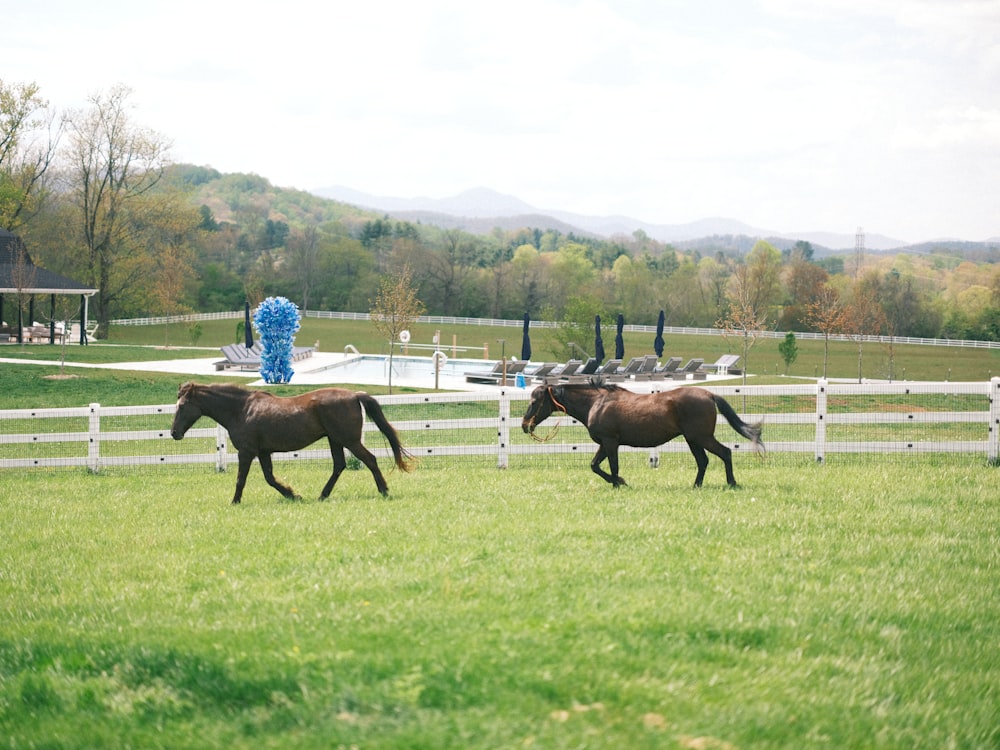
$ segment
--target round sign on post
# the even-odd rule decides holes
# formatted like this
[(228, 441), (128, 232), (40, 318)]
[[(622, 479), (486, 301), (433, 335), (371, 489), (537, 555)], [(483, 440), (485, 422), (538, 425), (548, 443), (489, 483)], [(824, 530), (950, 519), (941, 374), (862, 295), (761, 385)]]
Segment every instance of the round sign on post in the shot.
[(399, 339), (403, 344), (407, 344), (410, 340), (410, 331), (404, 329), (404, 330), (400, 331), (399, 335)]

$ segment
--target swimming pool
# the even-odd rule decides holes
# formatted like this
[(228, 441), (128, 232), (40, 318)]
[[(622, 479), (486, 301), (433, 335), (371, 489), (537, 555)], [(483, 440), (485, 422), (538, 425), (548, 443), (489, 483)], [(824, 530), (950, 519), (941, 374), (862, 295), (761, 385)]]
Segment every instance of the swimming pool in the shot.
[[(389, 376), (389, 355), (375, 355), (363, 354), (311, 371), (311, 374), (322, 373), (334, 376), (346, 382), (370, 383), (387, 381)], [(429, 357), (421, 357), (409, 355), (394, 355), (392, 359), (392, 377), (394, 382), (404, 379), (421, 381), (432, 384), (435, 376), (433, 359)], [(490, 360), (462, 358), (449, 358), (440, 365), (439, 378), (459, 378), (463, 380), (466, 372), (487, 372), (493, 367), (494, 361)]]

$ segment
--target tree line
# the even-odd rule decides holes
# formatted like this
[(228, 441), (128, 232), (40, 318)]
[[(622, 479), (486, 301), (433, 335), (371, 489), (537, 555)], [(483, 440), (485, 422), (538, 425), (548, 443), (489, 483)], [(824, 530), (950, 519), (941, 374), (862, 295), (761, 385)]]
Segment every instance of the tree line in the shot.
[(605, 238), (527, 227), (482, 235), (394, 219), (299, 191), (278, 188), (256, 175), (222, 174), (213, 168), (171, 163), (168, 138), (137, 123), (130, 105), (130, 90), (120, 86), (92, 95), (85, 109), (55, 114), (36, 85), (0, 82), (0, 225), (21, 235), (37, 263), (100, 289), (91, 309), (102, 329), (112, 318), (236, 309), (270, 295), (287, 296), (302, 308), (369, 312), (386, 278), (406, 275), (427, 313), (435, 315), (550, 319), (582, 327), (623, 314), (628, 323), (653, 325), (663, 310), (666, 326), (722, 327), (739, 334), (749, 346), (754, 332), (766, 329), (1000, 340), (1000, 264), (968, 261), (950, 254), (870, 256), (860, 268), (852, 256), (818, 258), (807, 241), (783, 249), (759, 239), (747, 253), (727, 248), (681, 249), (648, 237), (644, 232)]

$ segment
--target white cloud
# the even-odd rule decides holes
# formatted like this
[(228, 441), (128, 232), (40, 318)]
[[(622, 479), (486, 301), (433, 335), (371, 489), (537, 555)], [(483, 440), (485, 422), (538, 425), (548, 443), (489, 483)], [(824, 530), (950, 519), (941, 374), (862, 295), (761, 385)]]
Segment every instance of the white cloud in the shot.
[(231, 171), (256, 172), (281, 185), (307, 188), (340, 183), (368, 191), (402, 195), (446, 195), (474, 185), (487, 185), (545, 207), (597, 213), (627, 213), (649, 221), (679, 222), (723, 214), (771, 228), (851, 230), (858, 224), (909, 239), (945, 235), (1000, 235), (1000, 185), (987, 166), (997, 166), (1000, 101), (1000, 11), (995, 0), (761, 0), (751, 3), (578, 0), (515, 0), (498, 6), (437, 0), (416, 3), (391, 0), (321, 5), (292, 0), (279, 9), (261, 2), (104, 3), (96, 7), (56, 0), (43, 7), (24, 3), (6, 15), (0, 36), (5, 55), (4, 80), (35, 80), (57, 108), (83, 106), (87, 94), (122, 82), (134, 89), (135, 118), (174, 139), (174, 157)]

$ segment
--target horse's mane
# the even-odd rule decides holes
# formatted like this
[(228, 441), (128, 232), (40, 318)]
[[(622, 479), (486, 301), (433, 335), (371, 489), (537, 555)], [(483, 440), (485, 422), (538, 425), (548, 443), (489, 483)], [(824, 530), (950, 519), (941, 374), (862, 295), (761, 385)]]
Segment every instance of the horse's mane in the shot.
[(193, 382), (188, 382), (181, 386), (180, 392), (183, 392), (198, 389), (206, 392), (233, 397), (242, 395), (246, 395), (249, 391), (242, 386), (234, 383), (206, 384), (201, 384)]
[(628, 390), (616, 384), (603, 381), (600, 377), (596, 376), (585, 383), (566, 384), (571, 387), (575, 387), (583, 389), (596, 389), (611, 392), (618, 392)]

